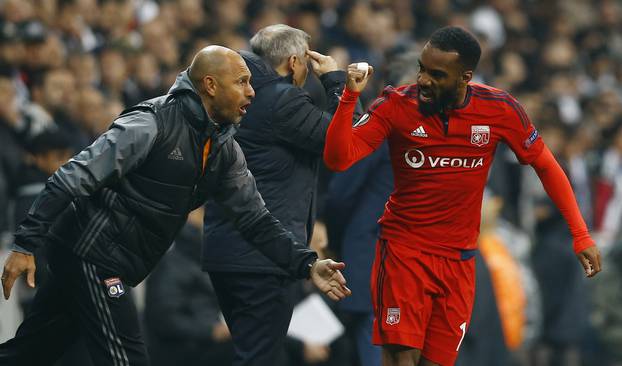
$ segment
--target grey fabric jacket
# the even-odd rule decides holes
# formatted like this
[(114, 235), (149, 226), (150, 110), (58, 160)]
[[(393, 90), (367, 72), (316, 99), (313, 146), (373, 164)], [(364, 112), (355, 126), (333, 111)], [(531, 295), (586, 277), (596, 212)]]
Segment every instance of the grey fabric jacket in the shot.
[[(119, 276), (130, 285), (136, 285), (144, 279), (167, 250), (184, 223), (189, 212), (201, 205), (209, 198), (218, 203), (244, 237), (278, 265), (294, 277), (303, 278), (308, 276), (310, 264), (317, 258), (315, 253), (297, 241), (266, 209), (240, 148), (233, 138), (236, 129), (231, 125), (219, 126), (208, 117), (187, 75), (183, 71), (168, 94), (139, 104), (123, 112), (106, 133), (60, 168), (48, 181), (45, 188), (32, 205), (26, 218), (19, 226), (15, 236), (15, 245), (31, 252), (48, 241), (70, 247), (75, 254)], [(211, 139), (207, 164), (203, 172), (203, 149)]]

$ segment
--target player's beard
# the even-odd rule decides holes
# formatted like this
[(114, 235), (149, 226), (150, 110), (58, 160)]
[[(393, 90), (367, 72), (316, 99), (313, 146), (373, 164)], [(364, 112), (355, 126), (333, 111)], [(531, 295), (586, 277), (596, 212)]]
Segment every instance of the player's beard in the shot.
[(423, 103), (420, 99), (418, 104), (420, 112), (425, 116), (429, 116), (440, 113), (446, 111), (456, 104), (457, 99), (457, 95), (458, 85), (456, 85), (452, 88), (446, 89), (441, 92), (439, 96), (434, 98), (430, 103)]

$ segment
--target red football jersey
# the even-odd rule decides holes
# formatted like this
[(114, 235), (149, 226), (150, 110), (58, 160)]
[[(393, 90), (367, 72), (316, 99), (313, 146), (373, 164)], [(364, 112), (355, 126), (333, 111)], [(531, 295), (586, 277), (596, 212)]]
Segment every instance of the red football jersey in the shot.
[(542, 151), (544, 144), (518, 101), (504, 91), (483, 85), (470, 83), (464, 103), (460, 108), (452, 109), (444, 119), (438, 115), (426, 116), (419, 111), (416, 84), (397, 88), (387, 87), (383, 94), (355, 124), (353, 131), (353, 142), (357, 145), (352, 157), (356, 160), (376, 149), (384, 139), (388, 139), (395, 180), (395, 188), (386, 205), (386, 209), (380, 221), (382, 228), (382, 238), (445, 256), (460, 257), (462, 250), (475, 249), (480, 225), (480, 215), (483, 191), (498, 142), (504, 142), (512, 149), (521, 163), (528, 164), (535, 160)]

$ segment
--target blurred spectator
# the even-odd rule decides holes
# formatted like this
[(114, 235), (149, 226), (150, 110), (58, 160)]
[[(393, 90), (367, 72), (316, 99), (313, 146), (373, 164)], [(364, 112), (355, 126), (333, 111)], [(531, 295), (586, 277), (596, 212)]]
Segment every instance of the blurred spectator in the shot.
[(363, 366), (379, 366), (381, 362), (381, 347), (372, 345), (371, 340), (374, 315), (372, 306), (369, 280), (380, 228), (377, 222), (384, 210), (384, 206), (393, 188), (393, 175), (390, 162), (388, 145), (384, 144), (381, 148), (346, 171), (334, 175), (330, 182), (326, 212), (331, 247), (340, 249), (342, 260), (348, 264), (344, 272), (353, 295), (339, 303), (339, 307), (350, 322), (346, 324), (352, 329), (358, 355), (359, 364)]
[(71, 143), (66, 134), (52, 126), (42, 131), (27, 142), (26, 147), (28, 154), (19, 170), (20, 174), (16, 177), (15, 182), (16, 197), (15, 200), (15, 217), (13, 221), (16, 225), (24, 219), (28, 210), (36, 197), (44, 187), (46, 181), (53, 173), (73, 155)]
[(72, 111), (72, 118), (88, 136), (89, 141), (92, 141), (109, 127), (111, 120), (104, 110), (106, 108), (104, 95), (98, 89), (91, 87), (80, 89), (76, 92), (74, 107)]
[(487, 266), (494, 293), (506, 347), (509, 352), (511, 364), (529, 366), (530, 362), (529, 354), (540, 334), (542, 325), (540, 291), (530, 262), (531, 243), (527, 234), (512, 225), (501, 218), (500, 214), (503, 204), (503, 199), (488, 188), (484, 197), (482, 208), (482, 220), (479, 241), (479, 248), (483, 259)]
[(80, 89), (87, 87), (98, 87), (100, 82), (99, 59), (92, 53), (74, 53), (68, 56), (68, 66), (75, 77), (76, 87)]
[[(272, 365), (277, 366), (340, 366), (349, 364), (352, 357), (352, 352), (349, 341), (346, 334), (339, 337), (329, 344), (316, 344), (304, 341), (287, 336), (285, 342), (285, 352), (283, 356), (274, 361)], [(327, 258), (330, 251), (328, 248), (328, 236), (326, 226), (322, 223), (318, 221), (314, 227), (313, 233), (310, 240), (309, 247), (317, 252), (320, 259)], [(295, 304), (298, 304), (311, 294), (317, 293), (309, 281), (294, 284), (292, 297)], [(331, 308), (333, 312), (337, 312), (337, 304), (323, 297), (322, 298), (325, 304)]]
[[(567, 229), (563, 217), (547, 197), (542, 186), (532, 182), (538, 178), (533, 174), (529, 174), (526, 183), (531, 187), (524, 199), (532, 201), (535, 220), (534, 232), (535, 244), (531, 255), (534, 269), (539, 285), (542, 290), (543, 322), (542, 336), (538, 343), (535, 358), (535, 366), (581, 366), (581, 357), (580, 345), (587, 327), (588, 303), (585, 295), (586, 285), (582, 269), (576, 265), (576, 257), (570, 249), (572, 241), (570, 234)], [(548, 125), (540, 129), (541, 135), (562, 166), (567, 169), (567, 160), (563, 153), (567, 135), (562, 125)]]
[(599, 340), (603, 343), (605, 354), (603, 358), (610, 360), (612, 366), (618, 366), (622, 365), (622, 348), (619, 347), (622, 342), (622, 288), (620, 285), (620, 279), (622, 276), (622, 241), (620, 241), (620, 233), (617, 233), (616, 241), (612, 247), (610, 252), (605, 258), (604, 264), (608, 269), (603, 272), (603, 276), (599, 281), (594, 283), (593, 292), (593, 302), (594, 306), (591, 312), (591, 319), (597, 331)]
[[(73, 155), (73, 150), (70, 139), (54, 125), (50, 125), (28, 138), (24, 144), (27, 153), (19, 169), (20, 174), (15, 178), (14, 215), (13, 222), (15, 227), (23, 220), (36, 197), (44, 187), (47, 180), (53, 173)], [(77, 341), (54, 366), (68, 366), (78, 364), (86, 366), (91, 365), (83, 341)], [(41, 286), (48, 278), (47, 265), (47, 246), (37, 249), (35, 260), (36, 264), (36, 276), (37, 286)], [(22, 314), (26, 314), (34, 297), (35, 290), (27, 286), (24, 281), (16, 283), (18, 300)]]
[(220, 311), (217, 298), (208, 275), (201, 270), (200, 263), (203, 209), (199, 208), (191, 213), (186, 224), (176, 239), (173, 247), (158, 265), (147, 280), (146, 288), (145, 317), (146, 337), (152, 366), (185, 365), (230, 365), (233, 358), (233, 348), (229, 331)]
[(480, 252), (475, 253), (476, 273), (476, 290), (473, 310), (469, 328), (460, 346), (460, 352), (456, 361), (456, 366), (469, 366), (473, 365), (484, 366), (509, 366), (509, 353), (504, 341), (503, 331), (496, 301), (490, 273), (485, 261)]
[(130, 106), (162, 94), (165, 90), (162, 83), (162, 78), (157, 60), (153, 54), (148, 52), (141, 52), (134, 56), (132, 68), (133, 68), (131, 83), (125, 85), (124, 96), (124, 101), (126, 105)]
[(64, 133), (70, 138), (75, 153), (88, 145), (91, 141), (85, 130), (73, 120), (71, 113), (71, 109), (74, 105), (76, 93), (75, 92), (75, 78), (69, 69), (61, 68), (63, 69), (53, 69), (45, 72), (32, 81), (31, 92), (33, 102), (44, 110), (48, 115), (52, 117), (53, 123)]
[(0, 233), (0, 250), (5, 240), (4, 236), (9, 232), (13, 230), (13, 225), (9, 218), (11, 216), (10, 203), (14, 190), (15, 180), (19, 175), (18, 171), (23, 155), (23, 149), (17, 136), (17, 125), (22, 118), (19, 108), (15, 88), (10, 79), (4, 77), (0, 77), (0, 122)]
[(102, 50), (99, 56), (100, 62), (100, 68), (99, 72), (101, 76), (101, 84), (103, 92), (108, 98), (122, 100), (127, 103), (124, 95), (128, 80), (129, 72), (125, 56), (120, 48), (111, 47)]

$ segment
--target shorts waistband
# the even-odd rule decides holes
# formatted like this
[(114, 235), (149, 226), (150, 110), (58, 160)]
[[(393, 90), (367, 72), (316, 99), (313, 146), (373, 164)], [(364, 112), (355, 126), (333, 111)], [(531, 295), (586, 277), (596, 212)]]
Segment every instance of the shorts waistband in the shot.
[(384, 242), (385, 244), (393, 242), (393, 243), (426, 253), (439, 256), (444, 257), (455, 260), (465, 261), (471, 259), (476, 255), (477, 249), (461, 249), (427, 245), (413, 245), (407, 244), (399, 240), (391, 239), (380, 237), (379, 240)]

